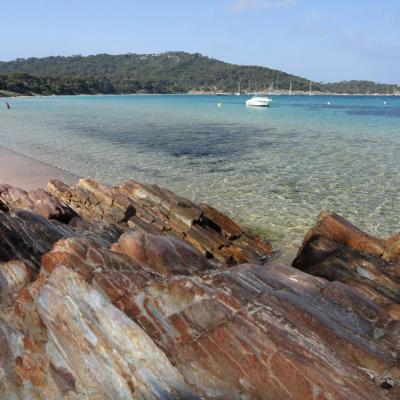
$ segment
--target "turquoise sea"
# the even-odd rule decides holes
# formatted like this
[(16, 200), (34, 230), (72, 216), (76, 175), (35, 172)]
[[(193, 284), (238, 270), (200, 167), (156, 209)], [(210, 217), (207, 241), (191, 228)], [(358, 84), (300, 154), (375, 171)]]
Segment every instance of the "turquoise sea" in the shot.
[(134, 96), (109, 96), (45, 97), (11, 99), (12, 110), (0, 110), (0, 145), (82, 176), (92, 176), (111, 184), (131, 178), (166, 186), (194, 200), (208, 202), (245, 224), (273, 239), (275, 247), (283, 248), (285, 253), (292, 253), (321, 210), (334, 210), (372, 234), (387, 235), (400, 231), (399, 195), (400, 181), (400, 97), (292, 96), (275, 96), (269, 109), (246, 108), (244, 96), (138, 95)]

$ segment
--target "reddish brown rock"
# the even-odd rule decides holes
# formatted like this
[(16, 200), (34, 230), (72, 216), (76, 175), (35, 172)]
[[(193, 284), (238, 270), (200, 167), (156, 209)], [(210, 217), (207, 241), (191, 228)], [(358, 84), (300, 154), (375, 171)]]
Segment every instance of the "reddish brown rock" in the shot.
[(14, 213), (7, 213), (0, 211), (0, 262), (19, 260), (25, 261), (39, 269), (41, 256), (52, 248), (52, 245), (61, 238), (74, 236), (74, 231), (67, 226), (56, 221), (50, 221), (39, 215), (26, 211), (18, 211)]
[(128, 399), (148, 399), (155, 400), (194, 399), (198, 398), (189, 388), (181, 375), (162, 352), (139, 326), (111, 304), (105, 296), (89, 285), (77, 274), (61, 265), (55, 269), (47, 280), (42, 278), (20, 295), (13, 313), (8, 322), (0, 319), (0, 364), (2, 373), (0, 377), (0, 398), (5, 399)]
[(199, 220), (202, 214), (201, 208), (186, 198), (181, 197), (166, 189), (161, 188), (155, 185), (145, 185), (135, 181), (131, 180), (118, 187), (118, 190), (132, 198), (140, 205), (144, 206), (146, 209), (146, 205), (156, 208), (167, 217), (171, 216), (185, 226), (190, 227)]
[(239, 399), (243, 395), (256, 399), (366, 399), (392, 398), (397, 388), (383, 389), (380, 385), (396, 386), (400, 375), (396, 352), (400, 350), (397, 337), (400, 327), (398, 309), (389, 313), (380, 305), (359, 292), (340, 283), (331, 283), (283, 265), (242, 265), (196, 278), (179, 276), (166, 280), (149, 272), (129, 257), (98, 247), (92, 243), (68, 239), (57, 244), (52, 252), (48, 253), (43, 260), (43, 266), (49, 273), (61, 264), (73, 270), (108, 296), (117, 307), (141, 326), (167, 355), (194, 390), (204, 398)]
[(398, 303), (400, 302), (400, 259), (398, 251), (400, 247), (400, 239), (398, 235), (386, 240), (380, 239), (367, 235), (339, 216), (333, 213), (322, 213), (318, 219), (316, 227), (309, 231), (297, 256), (293, 263), (295, 267), (314, 275), (320, 276), (333, 281), (340, 281), (360, 288), (367, 286), (381, 294)]
[(384, 241), (384, 251), (382, 257), (383, 258), (390, 261), (395, 262), (399, 262), (400, 260), (400, 234), (397, 234)]
[(0, 185), (0, 204), (2, 204), (6, 207), (6, 211), (10, 210), (15, 211), (21, 209), (34, 212), (48, 219), (52, 219), (67, 223), (75, 215), (70, 208), (62, 204), (54, 197), (42, 189), (38, 189), (27, 192), (21, 189), (13, 187), (9, 185)]
[(125, 196), (112, 189), (98, 183), (94, 179), (87, 178), (85, 179), (80, 179), (77, 186), (69, 187), (59, 181), (55, 180), (50, 181), (47, 189), (63, 203), (66, 204), (83, 218), (88, 219), (95, 222), (102, 221), (113, 223), (126, 223), (131, 217), (135, 215), (135, 211), (133, 203)]
[(185, 242), (173, 236), (163, 236), (137, 232), (127, 232), (121, 236), (117, 245), (113, 246), (113, 250), (126, 254), (131, 257), (143, 267), (145, 266), (152, 269), (159, 274), (167, 276), (172, 275), (190, 275), (202, 273), (214, 267), (209, 260), (197, 252), (189, 245)]
[(223, 214), (214, 208), (204, 203), (201, 203), (200, 206), (203, 211), (203, 219), (209, 222), (210, 225), (212, 225), (225, 236), (229, 239), (237, 238), (244, 233), (243, 229), (233, 221)]
[(20, 260), (25, 262), (39, 270), (41, 257), (45, 253), (51, 250), (54, 243), (63, 238), (74, 237), (80, 236), (90, 238), (99, 244), (104, 245), (109, 245), (114, 242), (117, 241), (122, 231), (116, 227), (108, 224), (100, 223), (96, 225), (90, 224), (88, 229), (74, 228), (58, 221), (48, 220), (42, 216), (31, 212), (19, 210), (14, 213), (0, 211), (0, 262)]
[[(247, 233), (227, 217), (208, 205), (197, 205), (165, 189), (132, 181), (113, 187), (104, 186), (86, 178), (72, 188), (53, 180), (49, 185), (48, 191), (23, 192), (6, 185), (0, 185), (0, 373), (0, 399), (139, 399), (336, 400), (400, 400), (400, 311), (398, 286), (399, 236), (384, 240), (368, 236), (335, 214), (324, 214), (306, 239), (294, 265), (312, 274), (326, 276), (327, 280), (287, 266), (264, 263), (272, 255), (269, 244)], [(63, 221), (53, 219), (48, 212), (55, 203), (78, 214)], [(44, 203), (44, 210), (35, 209)]]
[(215, 209), (205, 204), (197, 205), (189, 200), (179, 196), (168, 190), (154, 185), (147, 185), (131, 180), (121, 185), (113, 187), (108, 187), (99, 184), (91, 179), (81, 179), (75, 187), (69, 187), (59, 181), (51, 181), (48, 186), (48, 190), (64, 204), (66, 204), (83, 218), (92, 221), (107, 221), (118, 225), (124, 229), (128, 228), (151, 234), (171, 234), (185, 240), (204, 255), (219, 262), (229, 264), (236, 264), (242, 262), (264, 262), (273, 256), (270, 244), (257, 237), (247, 233), (229, 218)]
[(32, 281), (35, 275), (34, 271), (30, 265), (20, 261), (11, 261), (4, 263), (0, 263), (0, 310), (13, 304), (15, 299), (22, 288), (27, 284)]
[[(142, 209), (153, 218), (152, 225), (157, 224), (157, 228), (172, 233), (188, 242), (203, 254), (220, 262), (230, 264), (245, 262), (264, 262), (272, 256), (272, 249), (270, 245), (256, 236), (248, 234), (228, 217), (210, 206), (203, 204), (197, 205), (189, 200), (176, 195), (170, 191), (154, 185), (145, 185), (131, 180), (119, 186), (118, 190), (130, 197), (137, 204), (137, 208)], [(250, 242), (250, 247), (246, 244)]]

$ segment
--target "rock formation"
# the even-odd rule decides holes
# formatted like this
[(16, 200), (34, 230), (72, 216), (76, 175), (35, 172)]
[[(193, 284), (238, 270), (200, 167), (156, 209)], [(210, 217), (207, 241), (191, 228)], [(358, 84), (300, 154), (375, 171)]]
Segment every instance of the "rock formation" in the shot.
[(197, 205), (187, 199), (178, 196), (167, 189), (162, 189), (155, 185), (145, 185), (131, 180), (121, 185), (109, 188), (99, 184), (91, 179), (81, 179), (75, 187), (69, 187), (59, 181), (52, 180), (48, 186), (48, 190), (64, 204), (69, 207), (84, 218), (94, 221), (106, 221), (126, 226), (138, 231), (156, 234), (171, 234), (184, 240), (207, 257), (223, 263), (233, 264), (243, 262), (265, 262), (272, 254), (270, 245), (257, 237), (244, 232), (240, 227), (227, 217), (208, 205), (203, 204)]
[(297, 256), (292, 265), (311, 274), (319, 276), (332, 281), (339, 281), (364, 290), (371, 290), (388, 298), (396, 303), (400, 303), (400, 235), (396, 235), (386, 240), (375, 238), (359, 230), (347, 221), (333, 213), (322, 213), (318, 219), (316, 227), (309, 231)]
[(7, 185), (0, 186), (0, 399), (264, 399), (269, 400), (400, 399), (400, 307), (398, 303), (396, 265), (400, 252), (396, 237), (385, 241), (368, 236), (333, 214), (324, 214), (305, 240), (293, 267), (273, 263), (271, 245), (246, 231), (223, 214), (206, 204), (196, 204), (165, 189), (132, 181), (113, 187), (104, 186), (91, 179), (84, 179), (71, 188), (59, 181), (50, 181), (47, 191), (25, 192)]

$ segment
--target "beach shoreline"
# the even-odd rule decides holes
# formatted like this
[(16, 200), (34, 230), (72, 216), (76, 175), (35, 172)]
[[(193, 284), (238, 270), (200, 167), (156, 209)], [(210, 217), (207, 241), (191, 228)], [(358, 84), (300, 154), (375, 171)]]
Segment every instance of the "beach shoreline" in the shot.
[(47, 182), (51, 179), (59, 179), (68, 184), (74, 184), (80, 177), (56, 167), (47, 164), (16, 152), (0, 145), (0, 183), (6, 183), (25, 190), (29, 190), (39, 188), (46, 188)]

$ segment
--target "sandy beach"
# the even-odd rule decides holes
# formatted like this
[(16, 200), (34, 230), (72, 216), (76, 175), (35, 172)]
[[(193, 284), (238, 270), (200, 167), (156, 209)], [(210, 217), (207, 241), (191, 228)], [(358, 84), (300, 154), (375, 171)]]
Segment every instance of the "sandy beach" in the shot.
[(15, 152), (0, 146), (0, 183), (7, 183), (23, 189), (28, 190), (40, 187), (45, 188), (49, 179), (59, 179), (68, 184), (72, 184), (77, 181), (78, 177), (74, 175), (41, 162), (19, 154)]

